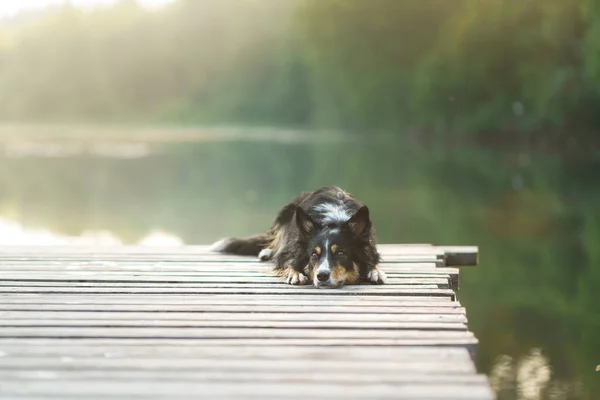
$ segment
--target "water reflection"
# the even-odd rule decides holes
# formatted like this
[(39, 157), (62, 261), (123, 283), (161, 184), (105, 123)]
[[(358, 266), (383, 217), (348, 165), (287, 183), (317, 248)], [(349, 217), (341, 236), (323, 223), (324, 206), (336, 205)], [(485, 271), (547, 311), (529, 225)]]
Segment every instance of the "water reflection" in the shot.
[(548, 358), (543, 355), (541, 349), (532, 348), (526, 356), (516, 360), (507, 355), (499, 355), (489, 375), (493, 389), (499, 394), (501, 399), (518, 399), (527, 400), (591, 398), (586, 397), (582, 382), (578, 380), (571, 381), (552, 378), (552, 370)]
[(0, 155), (0, 239), (5, 244), (206, 244), (228, 234), (245, 235), (269, 227), (274, 211), (298, 192), (327, 184), (338, 184), (369, 204), (380, 242), (424, 243), (480, 246), (481, 266), (462, 270), (459, 299), (468, 309), (469, 326), (480, 340), (477, 363), (480, 370), (491, 375), (499, 399), (600, 399), (600, 374), (594, 370), (600, 362), (600, 304), (597, 299), (600, 276), (600, 187), (597, 183), (600, 161), (591, 158), (462, 149), (425, 150), (394, 141), (371, 141), (363, 143), (321, 142), (314, 139), (305, 142), (237, 141), (162, 145), (139, 157), (109, 157), (105, 154), (82, 152), (51, 157), (46, 154)]

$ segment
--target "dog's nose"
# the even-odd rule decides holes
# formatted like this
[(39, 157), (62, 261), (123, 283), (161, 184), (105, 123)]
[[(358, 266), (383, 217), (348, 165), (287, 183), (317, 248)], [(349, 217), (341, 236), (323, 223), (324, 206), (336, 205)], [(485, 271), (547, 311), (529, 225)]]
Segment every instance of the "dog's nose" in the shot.
[(320, 282), (324, 282), (328, 281), (330, 276), (330, 272), (326, 271), (321, 271), (317, 273), (317, 278)]

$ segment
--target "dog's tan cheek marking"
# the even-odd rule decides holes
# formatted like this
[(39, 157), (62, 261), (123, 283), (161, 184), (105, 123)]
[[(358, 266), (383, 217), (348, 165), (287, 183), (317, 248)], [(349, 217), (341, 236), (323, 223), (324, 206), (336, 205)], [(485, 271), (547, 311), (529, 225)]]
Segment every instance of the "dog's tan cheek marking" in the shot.
[(347, 274), (346, 283), (350, 285), (358, 283), (360, 279), (360, 275), (358, 265), (355, 263), (353, 263), (353, 267), (352, 271), (347, 271)]
[(342, 267), (340, 265), (336, 265), (332, 270), (331, 275), (331, 280), (334, 284), (338, 285), (344, 283), (346, 279), (346, 270)]
[(353, 264), (353, 269), (348, 275), (348, 279), (349, 283), (347, 284), (357, 284), (360, 280), (360, 270), (358, 264), (354, 263)]
[(334, 283), (339, 285), (344, 284), (350, 284), (348, 285), (356, 284), (359, 280), (360, 277), (358, 268), (355, 263), (353, 270), (349, 271), (341, 265), (337, 264), (332, 270), (331, 278)]

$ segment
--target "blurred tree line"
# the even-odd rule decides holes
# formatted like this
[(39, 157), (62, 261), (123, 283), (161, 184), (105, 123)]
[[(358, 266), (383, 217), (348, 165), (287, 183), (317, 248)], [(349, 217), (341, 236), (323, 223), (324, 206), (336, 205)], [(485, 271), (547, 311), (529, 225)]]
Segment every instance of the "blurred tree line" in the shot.
[(594, 0), (450, 0), (179, 0), (157, 12), (147, 11), (131, 0), (124, 0), (116, 5), (89, 13), (66, 6), (21, 23), (0, 23), (0, 119), (7, 121), (116, 121), (192, 123), (229, 123), (327, 128), (366, 132), (416, 133), (431, 140), (463, 140), (514, 144), (543, 143), (576, 135), (581, 139), (592, 139), (600, 123), (600, 57), (600, 4)]

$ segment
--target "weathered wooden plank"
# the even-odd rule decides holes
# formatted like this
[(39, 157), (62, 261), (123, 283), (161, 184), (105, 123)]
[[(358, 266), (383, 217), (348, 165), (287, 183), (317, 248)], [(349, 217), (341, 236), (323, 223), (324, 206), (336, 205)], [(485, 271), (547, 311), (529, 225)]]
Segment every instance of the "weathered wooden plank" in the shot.
[[(157, 274), (161, 272), (189, 274), (216, 273), (252, 273), (264, 276), (273, 276), (273, 266), (259, 265), (251, 263), (245, 264), (224, 263), (219, 265), (200, 263), (190, 263), (186, 265), (178, 264), (170, 266), (166, 265), (159, 265), (152, 267), (147, 264), (133, 265), (104, 266), (95, 264), (78, 264), (62, 263), (50, 264), (42, 263), (40, 264), (27, 264), (21, 265), (17, 264), (5, 265), (0, 265), (0, 271), (4, 273), (14, 273), (30, 271), (38, 271), (47, 273), (51, 271), (90, 271), (90, 273), (97, 271), (107, 272), (112, 270), (113, 271), (139, 273), (146, 272), (153, 272)], [(412, 273), (419, 274), (458, 274), (458, 268), (437, 267), (426, 264), (419, 263), (413, 264), (391, 263), (381, 267), (386, 273), (408, 274)]]
[[(145, 263), (121, 263), (89, 262), (83, 263), (42, 261), (40, 262), (27, 262), (11, 264), (5, 263), (0, 263), (0, 272), (4, 273), (17, 272), (36, 272), (47, 273), (55, 271), (63, 271), (141, 273), (140, 272), (159, 275), (165, 273), (201, 275), (211, 273), (245, 274), (272, 275), (273, 265), (252, 263), (238, 264), (193, 263), (164, 265), (153, 262)], [(409, 264), (403, 263), (390, 263), (385, 266), (386, 271), (391, 271), (402, 274), (444, 274), (444, 269), (448, 270), (448, 267), (438, 267), (433, 263), (413, 263)], [(459, 269), (451, 268), (449, 270), (457, 273)]]
[[(43, 276), (51, 276), (55, 275), (62, 276), (98, 276), (102, 275), (120, 277), (133, 277), (137, 276), (161, 278), (168, 277), (175, 277), (183, 279), (190, 278), (210, 280), (214, 281), (227, 280), (257, 279), (271, 281), (282, 280), (270, 271), (253, 271), (249, 270), (241, 271), (220, 270), (214, 271), (210, 271), (195, 269), (191, 269), (188, 271), (181, 271), (166, 269), (160, 271), (128, 269), (124, 267), (120, 269), (112, 268), (105, 269), (101, 267), (74, 269), (66, 269), (62, 267), (54, 267), (49, 269), (39, 268), (24, 268), (5, 270), (0, 269), (0, 273), (2, 277), (7, 279), (22, 278), (37, 278)], [(386, 273), (389, 279), (450, 279), (451, 274), (432, 270), (419, 272), (386, 270)]]
[[(65, 264), (60, 264), (56, 266), (42, 267), (37, 266), (19, 267), (12, 266), (3, 268), (0, 264), (0, 274), (4, 275), (13, 274), (33, 274), (37, 276), (54, 274), (59, 272), (63, 274), (79, 272), (83, 274), (93, 275), (100, 272), (112, 275), (126, 276), (139, 275), (143, 272), (144, 276), (152, 277), (167, 276), (195, 276), (199, 277), (212, 276), (216, 279), (226, 279), (230, 277), (262, 277), (262, 279), (281, 279), (274, 276), (270, 268), (265, 268), (263, 264), (256, 267), (233, 266), (228, 263), (226, 267), (220, 266), (207, 267), (203, 264), (196, 264), (187, 266), (159, 267), (154, 267), (141, 264), (140, 267), (112, 266), (103, 267), (95, 265), (90, 266)], [(454, 290), (458, 289), (458, 269), (452, 268), (421, 267), (420, 264), (387, 264), (384, 269), (393, 284), (395, 278), (410, 278), (414, 279), (425, 278), (449, 279), (450, 286)]]
[(158, 304), (152, 305), (132, 304), (37, 304), (4, 304), (0, 307), (8, 312), (18, 312), (23, 314), (30, 312), (54, 312), (59, 313), (82, 312), (102, 313), (121, 312), (127, 313), (142, 312), (147, 312), (155, 314), (172, 314), (180, 312), (187, 312), (199, 315), (218, 313), (223, 313), (236, 315), (253, 314), (270, 314), (282, 312), (293, 318), (306, 318), (306, 315), (371, 315), (384, 316), (391, 315), (423, 315), (438, 315), (443, 317), (451, 315), (455, 315), (466, 318), (464, 309), (447, 307), (381, 307), (341, 306), (327, 306), (323, 307), (318, 305), (302, 306), (290, 305), (286, 306), (238, 305), (240, 304), (197, 306)]
[(477, 266), (479, 263), (479, 251), (478, 247), (474, 246), (465, 246), (461, 247), (457, 246), (442, 246), (437, 248), (444, 252), (444, 264), (448, 266)]
[(468, 331), (455, 331), (397, 330), (338, 330), (334, 331), (323, 329), (292, 329), (270, 328), (246, 329), (194, 328), (179, 329), (175, 328), (156, 328), (152, 327), (132, 328), (75, 327), (43, 328), (4, 327), (0, 332), (0, 337), (36, 337), (40, 338), (47, 337), (91, 337), (152, 338), (223, 338), (297, 338), (301, 339), (316, 338), (330, 338), (334, 337), (338, 339), (352, 338), (389, 339), (435, 339), (472, 338), (473, 334)]
[[(25, 261), (46, 260), (50, 259), (54, 261), (74, 261), (78, 260), (82, 261), (93, 260), (113, 261), (144, 262), (151, 261), (172, 262), (195, 262), (204, 261), (216, 263), (227, 262), (258, 262), (257, 257), (251, 256), (238, 256), (234, 255), (213, 253), (189, 254), (136, 254), (113, 254), (107, 253), (83, 254), (46, 254), (42, 253), (20, 254), (12, 254), (9, 252), (2, 252), (0, 255), (1, 262), (14, 262)], [(390, 261), (405, 262), (436, 262), (440, 260), (441, 253), (431, 252), (429, 253), (416, 253), (394, 254), (382, 255), (382, 259), (386, 262)]]
[[(59, 245), (45, 246), (30, 246), (12, 245), (10, 246), (0, 246), (0, 253), (8, 255), (36, 255), (41, 253), (49, 255), (101, 255), (105, 254), (112, 255), (145, 255), (152, 256), (183, 255), (200, 255), (204, 254), (217, 255), (221, 254), (210, 251), (211, 245), (196, 245), (153, 247), (136, 245), (98, 246), (63, 246)], [(436, 254), (444, 252), (443, 247), (426, 244), (390, 244), (380, 243), (377, 250), (384, 254), (390, 253), (429, 254)], [(478, 247), (468, 246), (452, 246), (456, 250), (464, 249), (468, 251), (476, 251)]]
[(424, 371), (432, 373), (439, 373), (443, 372), (456, 374), (476, 372), (473, 363), (467, 360), (446, 362), (433, 360), (396, 360), (387, 358), (381, 359), (363, 359), (359, 362), (321, 358), (317, 359), (294, 359), (226, 358), (217, 357), (178, 358), (118, 358), (96, 357), (85, 358), (81, 356), (69, 357), (62, 356), (54, 357), (28, 357), (0, 358), (0, 370), (34, 370), (38, 369), (57, 370), (106, 370), (113, 371), (117, 370), (126, 371), (134, 370), (157, 371), (199, 371), (203, 370), (218, 371), (262, 371), (266, 372), (285, 371), (291, 372), (301, 370), (325, 373), (334, 370), (339, 372), (354, 373), (372, 370), (377, 373), (387, 370), (395, 373)]
[(186, 329), (193, 328), (268, 329), (351, 329), (374, 330), (393, 330), (397, 331), (406, 330), (437, 331), (466, 331), (466, 325), (461, 322), (426, 322), (422, 321), (414, 322), (388, 321), (307, 321), (300, 319), (294, 321), (284, 320), (274, 320), (266, 318), (262, 320), (246, 320), (242, 321), (230, 320), (214, 320), (202, 319), (170, 320), (165, 319), (127, 320), (85, 319), (76, 320), (64, 319), (40, 319), (36, 320), (14, 319), (0, 319), (0, 328), (78, 328), (90, 328), (94, 327), (105, 328), (182, 328)]
[[(45, 256), (60, 257), (84, 257), (88, 259), (98, 257), (149, 257), (163, 258), (174, 257), (202, 257), (225, 258), (233, 260), (239, 260), (244, 258), (208, 252), (208, 246), (191, 246), (167, 248), (151, 248), (135, 246), (123, 246), (122, 248), (108, 247), (106, 249), (90, 248), (49, 247), (44, 249)], [(421, 256), (433, 256), (443, 259), (446, 265), (465, 266), (478, 264), (478, 248), (474, 246), (442, 246), (420, 245), (396, 245), (380, 244), (378, 248), (385, 262), (394, 258), (414, 255)], [(22, 258), (39, 255), (39, 248), (32, 247), (12, 246), (0, 248), (0, 258), (5, 258), (16, 254)]]
[(0, 346), (11, 344), (31, 346), (35, 345), (50, 346), (58, 345), (62, 343), (99, 345), (104, 344), (135, 346), (167, 346), (171, 345), (201, 347), (220, 347), (225, 346), (233, 348), (268, 348), (280, 346), (307, 348), (321, 347), (326, 348), (348, 348), (356, 346), (392, 348), (433, 347), (457, 347), (463, 349), (470, 349), (478, 343), (477, 337), (439, 338), (431, 337), (386, 339), (365, 337), (365, 338), (298, 338), (193, 338), (178, 337), (174, 338), (169, 337), (165, 338), (127, 338), (114, 336), (110, 337), (68, 337), (64, 336), (50, 337), (0, 337)]
[[(20, 260), (31, 259), (49, 258), (56, 259), (108, 259), (141, 260), (163, 259), (172, 260), (217, 260), (221, 259), (246, 261), (252, 259), (256, 260), (257, 256), (248, 256), (228, 254), (202, 252), (194, 253), (177, 252), (173, 253), (133, 253), (129, 252), (125, 253), (115, 253), (101, 250), (96, 252), (86, 253), (69, 252), (59, 253), (49, 253), (45, 251), (22, 253), (16, 253), (13, 251), (2, 251), (2, 260), (16, 259)], [(424, 251), (417, 250), (413, 251), (384, 251), (380, 253), (383, 257), (402, 258), (408, 258), (413, 257), (431, 259), (435, 259), (444, 256), (444, 252), (435, 248)], [(456, 252), (460, 252), (460, 248), (457, 248)]]
[[(110, 321), (141, 321), (148, 322), (172, 320), (187, 321), (191, 320), (214, 321), (298, 321), (309, 322), (322, 321), (331, 322), (335, 321), (356, 322), (444, 322), (463, 323), (467, 322), (465, 314), (434, 314), (430, 313), (422, 314), (389, 314), (373, 313), (347, 314), (331, 312), (310, 313), (300, 316), (295, 313), (278, 311), (269, 313), (253, 312), (240, 313), (206, 312), (197, 313), (189, 312), (116, 312), (107, 310), (103, 312), (84, 312), (62, 311), (56, 312), (50, 311), (46, 312), (0, 311), (0, 323), (6, 323), (11, 320), (20, 320), (32, 322), (52, 321), (56, 323), (66, 320), (83, 321), (87, 320)], [(320, 308), (314, 307), (315, 312)]]
[[(215, 266), (211, 267), (201, 264), (185, 266), (162, 267), (150, 268), (146, 266), (138, 268), (129, 266), (116, 267), (88, 266), (62, 264), (57, 266), (31, 266), (27, 267), (13, 266), (6, 268), (0, 267), (0, 272), (4, 277), (4, 274), (39, 274), (50, 275), (58, 273), (66, 273), (86, 275), (91, 275), (102, 273), (120, 275), (138, 275), (143, 274), (149, 276), (215, 276), (219, 277), (236, 276), (244, 276), (275, 277), (273, 269), (260, 266), (232, 266), (228, 263), (224, 266)], [(391, 277), (421, 277), (432, 278), (451, 275), (458, 275), (458, 269), (454, 268), (419, 267), (414, 264), (389, 264), (381, 269)]]
[[(11, 246), (0, 246), (0, 251), (7, 254), (36, 254), (40, 253), (49, 254), (147, 254), (151, 255), (186, 254), (219, 254), (211, 251), (211, 245), (158, 246), (123, 245), (87, 246), (54, 245), (49, 246), (9, 245)], [(420, 253), (443, 252), (450, 250), (463, 250), (463, 252), (478, 252), (477, 246), (440, 246), (429, 244), (404, 244), (378, 243), (378, 250), (383, 253), (392, 252), (416, 252)]]
[[(38, 265), (42, 264), (53, 265), (63, 264), (86, 265), (99, 265), (112, 266), (121, 264), (125, 265), (138, 266), (142, 263), (146, 265), (189, 265), (190, 263), (214, 265), (221, 265), (225, 262), (229, 262), (234, 265), (254, 265), (263, 266), (267, 268), (273, 266), (272, 262), (261, 261), (257, 257), (251, 256), (225, 256), (221, 255), (201, 256), (197, 257), (189, 256), (179, 258), (175, 257), (158, 255), (154, 256), (145, 256), (133, 258), (107, 254), (103, 253), (88, 257), (76, 255), (54, 255), (42, 253), (22, 256), (6, 254), (0, 254), (0, 266), (11, 265), (12, 261), (17, 265)], [(432, 255), (422, 255), (401, 255), (393, 257), (399, 259), (398, 264), (406, 264), (401, 260), (408, 260), (415, 259), (414, 263), (422, 265), (438, 265), (441, 260)]]
[[(141, 277), (114, 278), (108, 277), (57, 277), (46, 279), (30, 279), (24, 280), (4, 279), (0, 280), (0, 287), (29, 287), (80, 286), (93, 287), (97, 286), (112, 287), (170, 287), (221, 288), (221, 287), (242, 288), (270, 288), (274, 287), (289, 286), (283, 279), (267, 281), (255, 281), (251, 280), (239, 281), (229, 281), (225, 279), (213, 281), (206, 281), (202, 279), (189, 279), (191, 280), (179, 279), (159, 278), (157, 279)], [(420, 288), (424, 289), (428, 288), (435, 289), (441, 288), (446, 289), (450, 286), (447, 280), (439, 279), (415, 279), (411, 280), (399, 279), (391, 279), (385, 284), (397, 288)]]
[(379, 245), (378, 250), (384, 257), (389, 255), (420, 254), (434, 253), (442, 256), (445, 262), (445, 265), (452, 266), (474, 266), (478, 265), (478, 258), (479, 250), (477, 246), (413, 246), (389, 245)]
[(391, 359), (397, 362), (405, 362), (417, 360), (443, 363), (452, 362), (472, 362), (471, 357), (466, 349), (455, 347), (397, 347), (383, 348), (371, 346), (342, 346), (338, 347), (310, 346), (299, 347), (278, 345), (257, 347), (208, 346), (199, 341), (144, 341), (102, 340), (92, 339), (72, 341), (68, 340), (36, 339), (0, 339), (0, 351), (5, 358), (26, 357), (32, 358), (74, 356), (87, 358), (96, 357), (116, 359), (129, 358), (169, 358), (173, 359), (190, 358), (237, 358), (269, 360), (289, 359), (294, 360), (336, 360), (353, 361)]
[(168, 398), (217, 398), (245, 398), (272, 399), (276, 398), (347, 399), (361, 398), (378, 399), (424, 399), (453, 399), (468, 400), (473, 399), (486, 400), (494, 398), (488, 386), (483, 384), (442, 384), (438, 385), (424, 384), (351, 384), (341, 386), (329, 383), (323, 384), (316, 383), (308, 385), (300, 383), (296, 384), (290, 382), (276, 383), (266, 385), (259, 383), (246, 383), (242, 385), (235, 385), (224, 383), (158, 382), (152, 381), (134, 382), (84, 380), (64, 385), (57, 385), (53, 382), (39, 381), (34, 385), (24, 385), (20, 382), (11, 382), (3, 383), (0, 392), (3, 396), (44, 396), (48, 395), (68, 396), (109, 395), (129, 398), (133, 396), (148, 396)]
[(307, 294), (312, 295), (316, 293), (323, 296), (345, 294), (349, 296), (364, 295), (362, 296), (375, 295), (380, 296), (384, 295), (395, 296), (422, 296), (455, 298), (454, 292), (449, 289), (418, 289), (398, 288), (372, 285), (366, 286), (346, 286), (334, 289), (318, 289), (308, 286), (281, 285), (273, 288), (258, 288), (254, 287), (242, 288), (188, 288), (178, 287), (162, 288), (156, 287), (146, 288), (124, 287), (66, 287), (62, 286), (44, 287), (0, 287), (0, 293), (4, 294), (19, 293), (49, 293), (57, 294), (78, 293), (93, 294), (116, 293), (155, 294), (221, 294), (225, 295), (238, 294), (278, 294), (282, 295), (293, 294)]
[[(184, 283), (162, 282), (114, 282), (92, 281), (79, 281), (75, 282), (67, 281), (54, 281), (48, 282), (45, 281), (41, 282), (24, 282), (4, 284), (0, 284), (0, 290), (39, 289), (43, 290), (46, 288), (57, 289), (55, 288), (76, 289), (92, 289), (96, 288), (109, 289), (130, 289), (135, 290), (158, 289), (163, 291), (167, 291), (171, 289), (178, 290), (196, 290), (213, 289), (242, 290), (281, 289), (289, 291), (295, 289), (288, 289), (289, 285), (284, 282), (278, 283), (204, 283), (198, 282)], [(402, 290), (426, 290), (449, 289), (449, 284), (431, 285), (414, 285), (392, 284), (387, 287), (388, 291), (395, 288)], [(314, 288), (314, 285), (308, 285), (307, 288)]]
[[(92, 248), (44, 248), (44, 257), (63, 258), (72, 258), (76, 257), (88, 259), (99, 258), (126, 258), (137, 257), (164, 259), (174, 257), (178, 258), (215, 259), (245, 262), (252, 257), (240, 257), (209, 252), (206, 246), (191, 246), (159, 249), (130, 246), (125, 246), (121, 249), (109, 247), (101, 250)], [(390, 261), (411, 256), (432, 256), (443, 261), (447, 266), (466, 266), (478, 264), (478, 248), (474, 246), (450, 246), (410, 245), (399, 246), (382, 244), (378, 246), (384, 263)], [(0, 260), (9, 259), (17, 254), (21, 260), (31, 257), (39, 257), (39, 248), (13, 246), (0, 248)]]
[(196, 338), (174, 337), (161, 338), (153, 337), (149, 338), (141, 337), (132, 338), (115, 336), (103, 337), (75, 337), (71, 336), (43, 337), (0, 337), (0, 346), (9, 343), (16, 343), (21, 346), (24, 342), (29, 346), (38, 343), (45, 346), (50, 346), (62, 343), (93, 343), (97, 345), (104, 343), (124, 345), (159, 346), (171, 345), (204, 347), (214, 347), (225, 346), (233, 348), (269, 348), (275, 346), (285, 346), (303, 348), (323, 347), (328, 348), (338, 347), (343, 348), (349, 348), (355, 346), (361, 346), (389, 348), (420, 347), (420, 346), (445, 347), (457, 346), (462, 349), (471, 349), (479, 342), (475, 336), (468, 337), (446, 338), (427, 337), (413, 338), (396, 338), (392, 339), (367, 337), (361, 338), (288, 338)]
[[(98, 253), (121, 254), (134, 254), (138, 253), (147, 254), (186, 254), (211, 253), (211, 244), (193, 244), (195, 245), (161, 246), (127, 245), (108, 245), (98, 246), (80, 245), (76, 246), (68, 245), (35, 246), (29, 245), (12, 245), (0, 246), (0, 251), (10, 253), (18, 254), (37, 253), (41, 252), (47, 254), (59, 253), (76, 254), (94, 254)], [(428, 243), (407, 243), (403, 244), (389, 243), (381, 243), (377, 245), (381, 251), (400, 248), (403, 249), (428, 249), (434, 247), (439, 247)]]
[(379, 305), (386, 303), (392, 306), (400, 304), (415, 304), (420, 303), (425, 304), (442, 303), (454, 308), (460, 305), (460, 301), (452, 301), (446, 297), (432, 297), (390, 296), (384, 293), (377, 295), (367, 295), (357, 294), (352, 297), (341, 291), (337, 291), (328, 296), (321, 296), (322, 290), (313, 289), (310, 294), (298, 294), (290, 293), (283, 297), (278, 294), (232, 294), (225, 296), (214, 296), (210, 294), (199, 294), (195, 295), (181, 294), (173, 294), (165, 297), (161, 294), (113, 293), (109, 292), (95, 295), (90, 295), (86, 293), (63, 294), (29, 293), (0, 293), (0, 304), (4, 301), (36, 299), (43, 301), (51, 299), (60, 299), (69, 302), (107, 300), (124, 300), (139, 301), (143, 304), (154, 301), (161, 301), (167, 304), (221, 304), (225, 303), (260, 304), (308, 304), (316, 302), (320, 304), (348, 304), (352, 303), (365, 304), (375, 303)]
[[(33, 270), (60, 271), (67, 271), (71, 270), (78, 271), (94, 270), (107, 271), (135, 271), (160, 272), (250, 272), (268, 275), (272, 274), (273, 268), (271, 264), (253, 262), (241, 263), (228, 262), (216, 263), (200, 262), (178, 263), (164, 263), (160, 261), (137, 263), (115, 262), (71, 262), (42, 260), (38, 262), (8, 263), (0, 264), (0, 272), (13, 272)], [(440, 267), (433, 263), (401, 263), (391, 262), (380, 267), (386, 271), (402, 273), (412, 272), (430, 274), (439, 274), (443, 273), (454, 274), (459, 273), (459, 268)]]
[(261, 294), (216, 296), (208, 294), (188, 295), (173, 294), (168, 296), (157, 294), (104, 293), (97, 295), (90, 295), (86, 293), (63, 294), (29, 293), (0, 294), (0, 304), (34, 303), (41, 304), (141, 304), (196, 306), (224, 305), (273, 306), (305, 306), (316, 305), (324, 307), (329, 306), (401, 307), (443, 307), (460, 308), (460, 302), (451, 300), (446, 297), (422, 297), (377, 295), (367, 296), (359, 295), (349, 296), (342, 293), (336, 293), (329, 296), (320, 296), (318, 291), (314, 290), (314, 294), (298, 295), (291, 293), (285, 296), (274, 294)]
[(137, 320), (146, 321), (180, 320), (227, 321), (329, 321), (368, 322), (444, 322), (467, 323), (466, 315), (458, 313), (416, 313), (394, 314), (370, 313), (366, 312), (349, 314), (331, 312), (313, 313), (305, 313), (301, 316), (291, 312), (271, 312), (267, 313), (255, 312), (238, 313), (220, 312), (147, 312), (138, 311), (130, 312), (109, 311), (97, 312), (86, 311), (82, 312), (61, 310), (63, 311), (0, 311), (0, 320), (18, 320), (35, 321), (50, 320), (58, 323), (63, 320), (98, 320), (103, 321), (107, 320), (116, 321), (120, 320), (133, 321)]
[(317, 303), (305, 304), (242, 304), (235, 302), (225, 302), (221, 304), (190, 304), (170, 303), (162, 301), (143, 304), (138, 300), (129, 301), (125, 300), (116, 302), (91, 300), (91, 301), (54, 302), (50, 301), (46, 303), (42, 302), (18, 301), (6, 303), (2, 303), (2, 309), (8, 311), (12, 308), (22, 310), (29, 309), (33, 310), (52, 309), (59, 311), (65, 311), (80, 309), (100, 312), (121, 310), (126, 311), (175, 312), (182, 311), (200, 313), (220, 312), (239, 313), (246, 312), (259, 313), (270, 313), (281, 312), (297, 314), (311, 313), (384, 314), (401, 314), (434, 313), (442, 314), (453, 313), (465, 313), (464, 308), (444, 304), (404, 305), (390, 305), (374, 303), (340, 304), (325, 304), (321, 305)]
[(432, 385), (449, 383), (474, 384), (486, 384), (486, 376), (469, 373), (459, 373), (452, 371), (452, 365), (445, 365), (448, 370), (439, 372), (423, 370), (412, 371), (405, 367), (400, 375), (397, 371), (383, 371), (371, 374), (349, 374), (344, 371), (331, 370), (326, 373), (311, 370), (255, 372), (251, 371), (213, 371), (209, 370), (199, 371), (160, 371), (120, 370), (116, 371), (96, 370), (60, 370), (50, 369), (18, 370), (12, 371), (0, 370), (0, 380), (11, 381), (28, 381), (33, 380), (50, 381), (60, 384), (68, 384), (74, 381), (83, 380), (140, 381), (146, 380), (171, 381), (190, 381), (198, 383), (205, 382), (209, 383), (220, 382), (241, 383), (248, 382), (252, 383), (259, 382), (267, 384), (282, 382), (290, 382), (310, 384), (314, 382), (319, 383), (334, 383), (345, 384), (349, 383), (394, 384), (428, 383)]
[[(41, 273), (33, 275), (27, 272), (7, 273), (2, 273), (0, 284), (5, 285), (20, 285), (32, 283), (51, 282), (91, 282), (96, 281), (100, 282), (121, 283), (133, 282), (138, 283), (154, 283), (152, 282), (183, 284), (200, 283), (221, 283), (262, 284), (266, 283), (281, 284), (286, 282), (278, 277), (265, 276), (249, 277), (230, 277), (199, 276), (163, 275), (159, 276), (146, 274), (104, 273), (96, 273), (58, 272), (50, 273)], [(423, 278), (403, 277), (389, 276), (386, 284), (394, 285), (448, 285), (448, 278), (427, 277)]]

